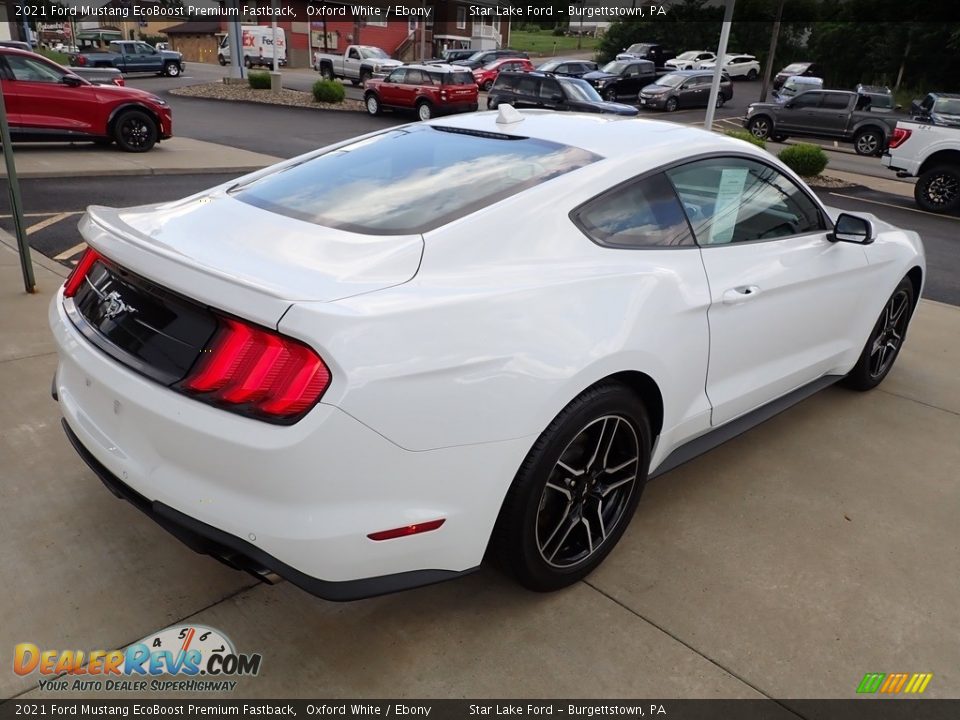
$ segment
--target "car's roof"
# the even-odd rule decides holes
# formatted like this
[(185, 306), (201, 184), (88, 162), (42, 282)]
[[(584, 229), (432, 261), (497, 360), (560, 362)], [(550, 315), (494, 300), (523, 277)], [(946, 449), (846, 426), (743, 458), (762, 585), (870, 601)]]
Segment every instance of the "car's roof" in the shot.
[(941, 98), (955, 99), (960, 98), (960, 93), (933, 92), (928, 94)]
[(625, 148), (642, 148), (644, 156), (661, 152), (681, 158), (693, 146), (728, 147), (735, 151), (755, 154), (753, 146), (743, 141), (672, 122), (618, 116), (567, 112), (559, 113), (547, 110), (518, 110), (523, 121), (508, 124), (496, 122), (501, 113), (496, 111), (462, 114), (430, 120), (431, 125), (484, 133), (533, 138), (580, 148), (604, 157), (627, 157), (632, 154), (623, 152)]
[[(669, 72), (668, 75), (691, 76), (701, 76), (705, 75), (709, 76), (713, 76), (713, 70), (695, 69), (691, 69), (689, 70), (674, 70)], [(722, 71), (722, 74), (726, 74), (726, 71)]]
[(456, 72), (469, 72), (468, 69), (461, 65), (453, 65), (445, 63), (434, 63), (430, 64), (416, 63), (411, 63), (401, 66), (405, 69), (416, 69), (429, 71)]

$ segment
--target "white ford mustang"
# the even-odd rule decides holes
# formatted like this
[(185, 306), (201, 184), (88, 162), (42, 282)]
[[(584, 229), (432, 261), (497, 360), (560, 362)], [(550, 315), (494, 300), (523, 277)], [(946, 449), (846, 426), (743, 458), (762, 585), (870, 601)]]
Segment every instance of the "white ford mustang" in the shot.
[(79, 226), (90, 248), (51, 305), (49, 318), (61, 355), (53, 387), (70, 441), (107, 486), (194, 548), (263, 577), (279, 575), (322, 597), (345, 600), (426, 584), (469, 572), (489, 551), (528, 588), (557, 589), (587, 575), (614, 548), (630, 520), (646, 481), (839, 379), (862, 391), (880, 383), (896, 359), (923, 284), (925, 264), (919, 236), (876, 220), (828, 211), (798, 177), (767, 153), (741, 141), (666, 122), (503, 108), (497, 113), (478, 113), (394, 128), (326, 148), (174, 203), (124, 209), (91, 207)]

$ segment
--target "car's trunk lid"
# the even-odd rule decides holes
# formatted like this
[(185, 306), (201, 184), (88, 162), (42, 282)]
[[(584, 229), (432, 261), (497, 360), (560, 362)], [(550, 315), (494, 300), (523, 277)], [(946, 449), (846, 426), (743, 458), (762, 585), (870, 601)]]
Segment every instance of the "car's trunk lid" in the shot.
[(274, 327), (288, 307), (298, 301), (328, 302), (408, 282), (418, 271), (424, 243), (420, 235), (390, 236), (368, 236), (325, 227), (266, 211), (219, 193), (167, 204), (120, 209), (92, 206), (81, 223), (81, 231), (90, 244), (116, 264), (203, 304)]

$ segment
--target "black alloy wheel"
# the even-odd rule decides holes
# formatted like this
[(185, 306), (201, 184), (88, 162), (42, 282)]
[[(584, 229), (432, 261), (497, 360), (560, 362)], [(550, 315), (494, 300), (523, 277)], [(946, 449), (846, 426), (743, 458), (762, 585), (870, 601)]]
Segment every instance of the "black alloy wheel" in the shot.
[(903, 345), (915, 302), (913, 285), (909, 278), (904, 278), (887, 301), (876, 322), (857, 363), (846, 379), (846, 384), (854, 389), (863, 391), (871, 389), (880, 384), (890, 371)]

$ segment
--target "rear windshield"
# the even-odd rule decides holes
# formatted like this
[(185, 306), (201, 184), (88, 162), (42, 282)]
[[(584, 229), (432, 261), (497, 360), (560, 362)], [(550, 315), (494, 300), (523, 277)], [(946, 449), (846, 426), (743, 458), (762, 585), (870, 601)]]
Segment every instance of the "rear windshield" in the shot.
[(233, 191), (234, 198), (269, 211), (321, 225), (365, 234), (384, 235), (424, 233), (522, 191), (601, 159), (585, 150), (542, 140), (421, 125), (415, 125), (378, 134), (355, 142), (267, 176)]
[(457, 72), (445, 73), (440, 76), (440, 84), (451, 85), (476, 85), (476, 81), (472, 73), (467, 70)]

